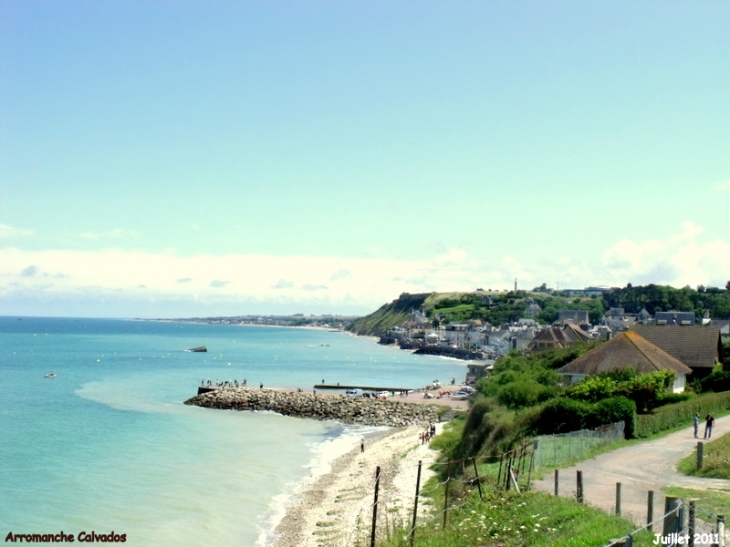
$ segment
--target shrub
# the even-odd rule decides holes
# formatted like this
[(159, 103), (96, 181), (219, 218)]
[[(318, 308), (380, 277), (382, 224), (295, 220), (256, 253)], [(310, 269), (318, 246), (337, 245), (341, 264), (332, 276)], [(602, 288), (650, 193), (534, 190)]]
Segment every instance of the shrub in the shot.
[(601, 401), (595, 404), (590, 417), (593, 423), (588, 426), (592, 428), (621, 421), (625, 421), (625, 438), (632, 438), (636, 425), (636, 406), (634, 401), (622, 396), (616, 396)]
[(617, 386), (616, 382), (612, 379), (605, 376), (592, 376), (581, 381), (569, 388), (568, 393), (569, 397), (590, 402), (595, 402), (612, 396), (616, 390)]
[(713, 370), (713, 372), (705, 378), (701, 380), (701, 387), (703, 392), (721, 392), (730, 390), (730, 372), (721, 370), (719, 371)]
[(497, 393), (497, 399), (499, 403), (511, 409), (518, 409), (536, 404), (547, 399), (553, 394), (554, 390), (531, 379), (525, 379), (523, 380), (509, 383), (500, 387)]
[(680, 403), (689, 400), (694, 396), (691, 392), (684, 392), (682, 393), (666, 393), (663, 395), (656, 401), (655, 408), (667, 405)]
[(586, 418), (591, 412), (591, 405), (587, 402), (561, 397), (548, 401), (542, 408), (542, 410), (533, 425), (535, 429), (534, 434), (542, 434), (565, 433), (578, 430), (585, 428)]

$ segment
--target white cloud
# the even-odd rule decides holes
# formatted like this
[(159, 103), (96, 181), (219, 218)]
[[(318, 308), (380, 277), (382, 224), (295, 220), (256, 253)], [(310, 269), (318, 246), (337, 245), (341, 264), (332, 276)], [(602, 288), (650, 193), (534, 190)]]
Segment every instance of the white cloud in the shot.
[(343, 268), (341, 268), (341, 269), (331, 276), (330, 279), (331, 281), (335, 281), (343, 279), (348, 279), (352, 277), (352, 274), (347, 270)]
[(701, 241), (704, 229), (686, 221), (679, 232), (670, 235), (664, 240), (653, 239), (642, 241), (623, 239), (604, 252), (603, 262), (607, 275), (615, 283), (645, 284), (650, 283), (665, 284), (679, 287), (689, 285), (693, 287), (701, 284), (705, 285), (724, 286), (724, 279), (730, 271), (730, 244), (719, 239)]
[(438, 266), (444, 267), (451, 266), (457, 266), (463, 264), (466, 259), (468, 255), (465, 251), (458, 249), (451, 249), (447, 252), (442, 254), (435, 257), (433, 261)]
[(38, 310), (31, 313), (42, 313), (44, 300), (53, 299), (67, 306), (79, 299), (98, 304), (99, 315), (114, 314), (109, 306), (132, 302), (138, 307), (154, 302), (159, 310), (157, 317), (167, 316), (161, 303), (176, 303), (177, 316), (197, 314), (195, 306), (205, 305), (213, 316), (217, 310), (237, 310), (225, 313), (246, 313), (254, 302), (259, 310), (271, 309), (299, 311), (325, 307), (334, 312), (341, 309), (373, 310), (404, 292), (465, 291), (481, 288), (497, 290), (512, 289), (516, 277), (520, 288), (530, 289), (545, 282), (551, 287), (580, 288), (590, 285), (658, 284), (724, 286), (730, 273), (730, 243), (702, 231), (702, 227), (684, 222), (676, 231), (661, 239), (623, 238), (607, 249), (580, 249), (573, 254), (563, 251), (550, 262), (534, 262), (530, 249), (515, 249), (509, 256), (472, 256), (458, 248), (420, 260), (294, 256), (240, 255), (180, 257), (170, 253), (156, 254), (115, 249), (99, 252), (65, 250), (31, 251), (14, 248), (0, 248), (0, 308), (10, 313), (7, 302), (37, 302)]
[(327, 290), (328, 288), (327, 286), (323, 285), (317, 285), (305, 284), (302, 288), (307, 291), (311, 291), (310, 292), (314, 291)]
[(0, 224), (0, 239), (7, 239), (28, 237), (33, 235), (33, 231), (25, 229), (15, 227), (4, 224)]
[(95, 241), (107, 239), (139, 239), (140, 234), (137, 231), (119, 228), (114, 229), (102, 232), (85, 232), (77, 234), (76, 237), (87, 240)]

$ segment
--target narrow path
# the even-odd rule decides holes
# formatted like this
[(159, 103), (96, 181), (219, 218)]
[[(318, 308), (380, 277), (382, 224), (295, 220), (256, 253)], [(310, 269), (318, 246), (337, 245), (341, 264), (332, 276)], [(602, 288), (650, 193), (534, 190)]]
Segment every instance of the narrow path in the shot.
[[(566, 497), (575, 497), (577, 469), (582, 471), (584, 496), (585, 502), (610, 513), (615, 511), (616, 483), (621, 482), (621, 515), (640, 525), (646, 524), (648, 490), (654, 490), (654, 519), (663, 513), (665, 498), (662, 488), (666, 486), (700, 489), (715, 489), (730, 490), (730, 480), (692, 477), (676, 472), (676, 465), (683, 458), (692, 453), (701, 439), (694, 439), (693, 426), (663, 437), (610, 452), (559, 471), (559, 495)], [(730, 415), (716, 419), (712, 434), (713, 440), (730, 431)], [(535, 489), (554, 493), (554, 473), (535, 482)], [(711, 520), (698, 505), (698, 519)], [(704, 431), (704, 422), (700, 422), (700, 438)]]

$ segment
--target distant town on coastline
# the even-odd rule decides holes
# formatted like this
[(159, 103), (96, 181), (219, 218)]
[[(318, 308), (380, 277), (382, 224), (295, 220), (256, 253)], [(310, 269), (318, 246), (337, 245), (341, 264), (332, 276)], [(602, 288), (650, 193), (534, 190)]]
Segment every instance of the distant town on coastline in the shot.
[[(696, 354), (704, 347), (708, 356), (700, 368), (708, 370), (723, 360), (722, 341), (727, 342), (730, 331), (730, 281), (725, 288), (703, 287), (679, 289), (660, 285), (633, 286), (554, 290), (544, 284), (530, 291), (516, 290), (499, 292), (480, 289), (471, 292), (404, 294), (365, 317), (296, 314), (289, 316), (246, 315), (242, 316), (174, 319), (180, 321), (216, 324), (300, 327), (316, 327), (378, 337), (382, 344), (391, 344), (420, 353), (445, 355), (470, 361), (468, 379), (474, 381), (484, 375), (496, 360), (515, 350), (525, 353), (567, 348), (577, 342), (608, 340), (623, 332), (634, 331), (690, 366), (687, 355), (680, 355), (669, 347), (681, 340), (681, 345)], [(675, 330), (669, 331), (673, 327), (682, 328), (680, 337)]]

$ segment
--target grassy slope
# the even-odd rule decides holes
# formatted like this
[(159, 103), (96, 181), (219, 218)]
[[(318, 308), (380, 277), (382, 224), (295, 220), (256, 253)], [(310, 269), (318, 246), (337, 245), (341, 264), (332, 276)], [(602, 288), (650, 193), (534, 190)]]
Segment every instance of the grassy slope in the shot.
[(696, 451), (682, 460), (678, 465), (678, 470), (682, 473), (695, 476), (713, 478), (730, 479), (730, 434), (727, 434), (714, 441), (704, 444), (703, 451), (703, 466), (702, 470), (697, 470), (696, 465)]
[[(443, 514), (437, 514), (434, 518), (419, 523), (415, 538), (414, 547), (478, 547), (514, 546), (549, 547), (557, 545), (564, 547), (592, 547), (606, 545), (611, 539), (621, 537), (636, 529), (635, 525), (619, 517), (608, 515), (601, 511), (564, 498), (556, 498), (544, 493), (516, 493), (488, 489), (483, 485), (484, 497), (481, 501), (478, 492), (474, 489), (460, 497), (454, 496), (456, 487), (452, 488), (449, 506), (459, 506), (448, 512), (445, 529)], [(379, 547), (404, 547), (409, 544), (406, 529), (391, 533), (391, 540), (379, 544)], [(634, 537), (634, 546), (649, 546), (655, 537), (648, 532), (642, 532)], [(443, 507), (443, 495), (437, 495), (432, 504), (437, 510)]]
[(410, 294), (404, 293), (399, 298), (388, 304), (383, 305), (376, 311), (364, 317), (357, 319), (351, 325), (348, 330), (359, 335), (379, 336), (384, 334), (387, 330), (408, 320), (409, 314), (412, 309), (419, 310), (429, 295), (427, 294)]

